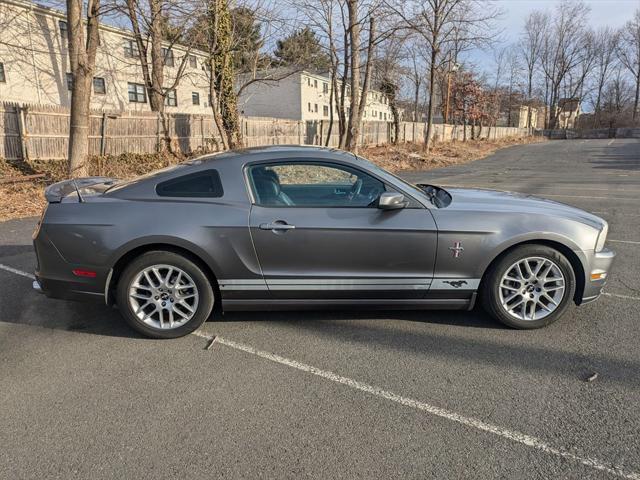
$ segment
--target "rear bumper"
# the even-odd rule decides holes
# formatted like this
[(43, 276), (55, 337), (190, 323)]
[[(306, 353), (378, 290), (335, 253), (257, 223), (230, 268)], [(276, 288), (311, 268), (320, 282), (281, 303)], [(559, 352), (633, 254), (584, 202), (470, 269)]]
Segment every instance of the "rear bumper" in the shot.
[(605, 249), (599, 252), (592, 252), (587, 258), (587, 268), (585, 272), (585, 287), (580, 304), (588, 303), (597, 299), (601, 295), (603, 287), (606, 285), (616, 254), (613, 250)]
[(87, 290), (85, 285), (75, 282), (45, 279), (41, 278), (36, 275), (36, 279), (33, 283), (33, 288), (36, 292), (41, 293), (50, 298), (76, 301), (105, 303), (104, 293)]
[[(48, 297), (68, 300), (91, 301), (104, 302), (104, 288), (108, 273), (104, 268), (84, 265), (77, 265), (67, 261), (43, 232), (39, 231), (35, 236), (33, 243), (36, 255), (36, 263), (35, 280), (33, 284), (33, 289), (44, 294)], [(96, 277), (81, 277), (74, 275), (73, 270), (78, 268), (89, 269), (96, 272)]]

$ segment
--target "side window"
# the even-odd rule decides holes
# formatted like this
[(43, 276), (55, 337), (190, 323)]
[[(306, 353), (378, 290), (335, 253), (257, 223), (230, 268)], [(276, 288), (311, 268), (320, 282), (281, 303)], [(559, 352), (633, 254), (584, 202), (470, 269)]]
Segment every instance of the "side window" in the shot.
[(159, 196), (170, 197), (195, 197), (218, 198), (223, 196), (223, 189), (218, 172), (215, 170), (207, 170), (183, 176), (160, 183), (156, 187), (156, 192)]
[(293, 161), (274, 164), (257, 165), (250, 168), (249, 176), (256, 203), (262, 206), (279, 207), (375, 207), (378, 198), (385, 190), (384, 183), (358, 169), (330, 163), (300, 162)]

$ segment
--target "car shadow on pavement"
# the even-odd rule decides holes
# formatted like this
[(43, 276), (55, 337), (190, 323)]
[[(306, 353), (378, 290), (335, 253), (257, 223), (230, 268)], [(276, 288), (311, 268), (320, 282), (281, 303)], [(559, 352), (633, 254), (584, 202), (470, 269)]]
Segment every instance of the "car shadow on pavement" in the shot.
[(142, 336), (130, 328), (115, 309), (99, 303), (85, 303), (51, 299), (30, 290), (25, 294), (24, 289), (31, 287), (31, 280), (19, 278), (12, 286), (18, 285), (20, 292), (9, 297), (0, 303), (0, 321), (11, 323), (99, 335), (118, 337), (137, 338), (142, 338)]
[[(306, 319), (294, 318), (265, 319), (287, 334), (294, 330), (331, 342), (360, 343), (375, 350), (401, 351), (422, 357), (429, 357), (437, 361), (464, 361), (473, 364), (489, 365), (501, 369), (507, 366), (511, 369), (554, 376), (560, 375), (582, 380), (591, 372), (599, 372), (602, 380), (640, 390), (640, 362), (616, 358), (612, 355), (592, 352), (582, 353), (562, 348), (564, 335), (572, 336), (571, 329), (559, 325), (543, 330), (521, 331), (504, 328), (500, 335), (495, 335), (490, 329), (500, 329), (482, 312), (452, 312), (432, 311), (432, 316), (439, 320), (430, 319), (414, 320), (426, 324), (467, 325), (467, 321), (489, 330), (467, 330), (470, 334), (439, 328), (409, 328), (401, 322), (370, 321), (364, 322), (350, 322), (340, 318), (323, 319), (317, 318)], [(393, 313), (385, 318), (395, 320), (401, 317)]]
[(0, 248), (0, 260), (4, 258), (13, 256), (26, 254), (33, 253), (34, 250), (32, 245), (2, 245)]
[(340, 310), (312, 310), (253, 312), (226, 312), (220, 320), (224, 322), (240, 322), (279, 321), (304, 322), (331, 320), (387, 320), (387, 319), (475, 328), (503, 330), (507, 328), (493, 319), (477, 306), (473, 311), (445, 310), (404, 310), (382, 309), (371, 310), (360, 308), (351, 308)]

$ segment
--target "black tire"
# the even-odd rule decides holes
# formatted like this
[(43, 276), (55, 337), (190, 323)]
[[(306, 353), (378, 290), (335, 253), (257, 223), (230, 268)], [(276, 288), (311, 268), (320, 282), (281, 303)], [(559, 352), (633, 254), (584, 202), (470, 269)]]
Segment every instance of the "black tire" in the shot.
[[(176, 253), (167, 251), (149, 251), (134, 259), (124, 270), (119, 279), (117, 287), (117, 302), (119, 310), (126, 321), (132, 328), (148, 337), (162, 339), (177, 338), (191, 333), (201, 326), (211, 314), (214, 304), (214, 291), (209, 279), (201, 267), (189, 259)], [(135, 313), (129, 301), (129, 290), (134, 279), (145, 269), (155, 265), (166, 265), (178, 268), (187, 274), (193, 281), (197, 290), (198, 302), (193, 315), (187, 322), (177, 327), (163, 329), (151, 326), (141, 320)]]
[[(575, 273), (569, 260), (559, 251), (547, 246), (534, 244), (529, 244), (515, 248), (498, 259), (484, 275), (480, 292), (480, 299), (483, 307), (489, 314), (502, 323), (508, 326), (519, 329), (534, 329), (546, 326), (556, 321), (565, 311), (569, 304), (573, 299), (576, 287)], [(565, 280), (565, 288), (562, 297), (554, 311), (539, 319), (523, 319), (517, 318), (508, 312), (502, 305), (500, 298), (500, 283), (507, 270), (519, 261), (531, 257), (538, 257), (550, 260), (559, 268)]]

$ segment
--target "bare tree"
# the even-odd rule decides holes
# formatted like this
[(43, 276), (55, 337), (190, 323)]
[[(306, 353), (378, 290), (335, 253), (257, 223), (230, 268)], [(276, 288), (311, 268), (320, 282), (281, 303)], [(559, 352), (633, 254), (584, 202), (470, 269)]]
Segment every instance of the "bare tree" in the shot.
[(621, 62), (632, 75), (635, 83), (635, 94), (632, 117), (633, 121), (637, 122), (639, 111), (638, 111), (640, 96), (640, 7), (635, 12), (633, 18), (624, 26), (620, 32), (620, 45), (618, 51), (618, 55)]
[(492, 26), (492, 21), (499, 15), (499, 11), (492, 7), (489, 2), (478, 0), (413, 0), (392, 2), (388, 4), (402, 19), (408, 27), (423, 37), (429, 48), (429, 83), (427, 117), (424, 142), (427, 151), (432, 131), (434, 107), (436, 99), (436, 75), (440, 64), (441, 56), (453, 43), (468, 44), (480, 44), (489, 40), (488, 32)]
[(593, 122), (594, 128), (598, 126), (601, 112), (603, 91), (608, 80), (616, 60), (616, 52), (618, 44), (618, 33), (609, 27), (603, 27), (596, 32), (594, 49), (595, 57), (594, 63), (595, 77), (595, 96)]
[(566, 98), (572, 99), (581, 93), (586, 77), (593, 63), (593, 40), (591, 32), (586, 27), (589, 8), (582, 0), (564, 0), (557, 7), (549, 30), (546, 35), (542, 51), (542, 69), (548, 81), (550, 111), (549, 112), (549, 129), (557, 128), (561, 110), (561, 99), (563, 92)]
[(377, 58), (375, 62), (374, 75), (374, 82), (378, 88), (385, 96), (392, 114), (393, 130), (392, 143), (397, 144), (399, 138), (400, 124), (400, 113), (398, 109), (398, 96), (400, 88), (401, 77), (405, 74), (405, 69), (400, 65), (404, 58), (403, 51), (406, 51), (406, 45), (407, 37), (400, 35), (394, 35), (382, 44), (380, 49), (382, 53)]
[(71, 72), (73, 79), (71, 102), (68, 154), (68, 172), (71, 177), (80, 177), (88, 175), (88, 162), (89, 146), (88, 142), (89, 130), (89, 114), (96, 55), (99, 42), (99, 22), (100, 0), (90, 0), (86, 10), (86, 36), (85, 32), (85, 20), (83, 16), (83, 0), (67, 0), (68, 43)]
[[(172, 81), (166, 82), (165, 68), (167, 64), (173, 65), (175, 60), (173, 46), (179, 42), (185, 40), (186, 25), (190, 18), (192, 13), (175, 4), (169, 4), (167, 0), (148, 0), (145, 5), (138, 0), (125, 0), (126, 4), (124, 10), (130, 21), (136, 45), (135, 50), (130, 52), (131, 56), (136, 56), (140, 64), (151, 110), (160, 114), (162, 122), (164, 143), (163, 148), (171, 152), (171, 141), (168, 123), (165, 113), (165, 100), (168, 95), (174, 93), (184, 74), (192, 45), (185, 46), (186, 51), (179, 61), (178, 67)], [(171, 27), (171, 35), (167, 35), (167, 27)], [(167, 24), (174, 21), (174, 25)]]
[(540, 11), (535, 11), (530, 13), (525, 22), (524, 30), (520, 40), (519, 47), (524, 64), (526, 75), (526, 93), (528, 105), (527, 124), (527, 128), (531, 128), (532, 114), (533, 86), (534, 76), (539, 64), (544, 43), (543, 39), (547, 34), (550, 18), (548, 14)]

